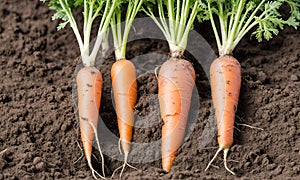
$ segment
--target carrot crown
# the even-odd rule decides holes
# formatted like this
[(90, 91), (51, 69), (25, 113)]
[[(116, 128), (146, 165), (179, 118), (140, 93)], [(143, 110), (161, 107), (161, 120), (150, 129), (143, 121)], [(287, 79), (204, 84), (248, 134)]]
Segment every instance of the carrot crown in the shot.
[[(169, 44), (170, 50), (171, 52), (171, 56), (178, 55), (178, 51), (182, 55), (186, 48), (188, 39), (189, 32), (193, 25), (193, 23), (200, 9), (198, 0), (158, 0), (153, 2), (153, 4), (147, 6), (147, 7), (144, 11), (155, 23), (160, 29), (164, 35)], [(160, 19), (156, 18), (153, 12), (152, 5), (157, 4), (159, 16)]]

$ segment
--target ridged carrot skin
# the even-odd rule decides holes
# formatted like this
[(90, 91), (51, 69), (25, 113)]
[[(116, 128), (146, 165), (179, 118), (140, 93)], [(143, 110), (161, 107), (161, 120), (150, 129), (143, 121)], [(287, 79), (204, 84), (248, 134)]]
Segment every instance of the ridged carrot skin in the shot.
[(92, 148), (92, 142), (95, 135), (94, 129), (92, 128), (91, 123), (97, 128), (99, 112), (100, 104), (102, 89), (102, 75), (99, 70), (94, 67), (83, 67), (78, 73), (76, 79), (77, 83), (78, 99), (78, 107), (80, 122), (80, 132), (83, 145), (84, 152), (87, 160), (91, 162)]
[(127, 60), (117, 60), (113, 65), (111, 69), (112, 86), (113, 90), (115, 105), (118, 122), (118, 126), (119, 130), (121, 143), (125, 156), (128, 156), (130, 149), (130, 143), (132, 139), (132, 135), (134, 122), (134, 107), (136, 102), (137, 96), (137, 92), (136, 71), (134, 66), (132, 62)]
[(234, 122), (235, 116), (235, 112), (238, 105), (238, 101), (240, 92), (241, 82), (241, 68), (239, 63), (236, 59), (231, 56), (223, 56), (215, 60), (212, 64), (210, 68), (210, 72), (211, 88), (213, 103), (214, 106), (218, 130), (218, 141), (220, 148), (225, 149), (229, 149), (233, 142)]
[(183, 59), (176, 58), (172, 58), (162, 64), (158, 77), (158, 92), (160, 109), (161, 117), (163, 120), (164, 124), (162, 128), (162, 145), (161, 149), (162, 153), (162, 166), (165, 171), (169, 172), (171, 168), (178, 149), (182, 143), (184, 137), (187, 120), (190, 107), (192, 93), (195, 83), (195, 72), (193, 67), (191, 63)]

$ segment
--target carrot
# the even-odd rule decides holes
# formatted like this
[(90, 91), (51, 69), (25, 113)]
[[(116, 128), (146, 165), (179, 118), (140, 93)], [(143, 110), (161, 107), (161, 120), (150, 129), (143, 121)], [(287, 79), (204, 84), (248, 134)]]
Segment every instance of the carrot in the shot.
[(227, 170), (233, 174), (234, 174), (227, 166), (227, 156), (229, 149), (233, 144), (234, 122), (235, 116), (235, 112), (237, 108), (240, 91), (241, 83), (241, 68), (239, 63), (236, 59), (231, 56), (226, 55), (220, 57), (213, 61), (210, 68), (210, 72), (211, 88), (213, 103), (215, 110), (218, 132), (218, 140), (219, 148), (217, 152), (213, 158), (210, 162), (206, 169), (207, 169), (222, 149), (224, 152), (224, 165)]
[(200, 9), (199, 6), (199, 1), (195, 0), (189, 0), (175, 1), (171, 0), (163, 1), (153, 1), (152, 3), (157, 4), (159, 15), (159, 20), (154, 14), (151, 4), (147, 6), (147, 10), (144, 10), (147, 14), (161, 30), (168, 42), (170, 51), (170, 59), (163, 63), (159, 72), (158, 79), (158, 92), (160, 111), (161, 117), (164, 123), (162, 127), (162, 145), (161, 149), (162, 155), (162, 168), (167, 172), (169, 172), (171, 168), (178, 149), (183, 141), (191, 101), (192, 93), (195, 83), (195, 72), (192, 64), (182, 57), (187, 46), (189, 32)]
[[(105, 54), (107, 50), (108, 26), (109, 28), (110, 19), (118, 4), (116, 0), (98, 1), (78, 1), (56, 0), (40, 0), (49, 3), (49, 8), (57, 11), (52, 17), (53, 20), (60, 19), (64, 21), (58, 25), (57, 29), (59, 30), (63, 28), (68, 24), (70, 25), (77, 40), (81, 55), (82, 61), (84, 67), (79, 71), (76, 77), (78, 92), (78, 107), (80, 122), (80, 131), (85, 155), (94, 178), (97, 179), (96, 174), (101, 178), (105, 178), (104, 167), (104, 160), (99, 143), (97, 134), (98, 114), (100, 105), (100, 101), (102, 89), (102, 75), (95, 67), (95, 60), (102, 43), (102, 54)], [(102, 166), (103, 176), (102, 176), (94, 170), (91, 163), (92, 147), (92, 141), (95, 136), (102, 160)], [(101, 15), (102, 17), (100, 21), (96, 38), (92, 48), (90, 48), (90, 44), (91, 32), (94, 20)], [(80, 33), (79, 28), (73, 15), (73, 11), (78, 7), (82, 7), (83, 21), (82, 33)]]
[[(120, 137), (119, 146), (120, 154), (121, 153), (120, 143), (124, 153), (124, 163), (120, 167), (116, 168), (112, 174), (112, 178), (117, 170), (121, 169), (120, 178), (125, 169), (126, 165), (134, 169), (137, 169), (131, 165), (127, 162), (130, 150), (130, 144), (132, 139), (134, 120), (134, 107), (136, 102), (137, 96), (136, 70), (132, 62), (126, 59), (126, 48), (127, 42), (132, 25), (137, 13), (139, 12), (142, 5), (147, 0), (134, 0), (130, 1), (119, 1), (118, 0), (119, 4), (111, 18), (111, 28), (113, 37), (115, 53), (115, 57), (116, 61), (113, 65), (111, 69), (112, 87), (114, 93), (114, 97), (117, 117), (118, 121), (118, 126)], [(125, 10), (126, 11), (124, 27), (121, 24), (122, 12)]]
[[(81, 138), (86, 159), (87, 159), (89, 167), (90, 167), (94, 176), (94, 171), (101, 177), (93, 168), (91, 163), (92, 147), (92, 142), (94, 137), (97, 132), (96, 128), (98, 123), (98, 115), (100, 106), (100, 102), (102, 90), (102, 75), (99, 70), (94, 67), (83, 67), (78, 73), (76, 77), (77, 84), (78, 98), (78, 110), (80, 122), (80, 130)], [(103, 176), (105, 176), (104, 171), (104, 162), (102, 162), (102, 166)], [(103, 161), (103, 157), (102, 155), (100, 147), (99, 150)], [(99, 141), (96, 138), (99, 148)], [(97, 134), (96, 137), (97, 138)]]
[(158, 93), (160, 109), (161, 117), (163, 120), (164, 124), (162, 128), (162, 166), (165, 171), (169, 172), (172, 166), (173, 160), (177, 154), (177, 150), (180, 146), (184, 137), (186, 124), (189, 111), (192, 93), (193, 88), (195, 84), (195, 72), (193, 67), (190, 62), (183, 59), (177, 58), (171, 58), (163, 64), (159, 72), (158, 79)]
[(118, 127), (120, 135), (120, 139), (123, 151), (124, 151), (124, 163), (121, 167), (125, 168), (125, 164), (130, 166), (127, 162), (128, 157), (130, 149), (130, 143), (132, 139), (132, 134), (134, 122), (134, 107), (136, 102), (137, 96), (137, 86), (135, 68), (132, 62), (127, 60), (117, 60), (113, 65), (111, 69), (112, 87), (114, 96), (116, 111), (118, 122)]
[[(212, 62), (210, 70), (211, 86), (213, 105), (216, 111), (216, 118), (218, 129), (218, 137), (219, 149), (213, 158), (209, 163), (206, 169), (207, 170), (220, 151), (224, 150), (224, 163), (225, 167), (230, 173), (235, 174), (227, 167), (226, 160), (229, 149), (233, 143), (234, 123), (235, 111), (237, 108), (241, 84), (241, 68), (239, 63), (232, 55), (235, 48), (244, 36), (255, 27), (252, 33), (260, 43), (263, 39), (270, 40), (273, 36), (278, 34), (279, 29), (283, 29), (285, 24), (297, 28), (299, 25), (300, 18), (299, 14), (300, 10), (300, 0), (277, 0), (271, 1), (263, 0), (259, 1), (245, 0), (235, 1), (201, 0), (201, 13), (198, 17), (199, 21), (206, 20), (210, 20), (215, 37), (219, 53), (219, 58)], [(281, 17), (279, 10), (283, 4), (290, 5), (290, 17), (286, 19)], [(219, 26), (216, 26), (218, 20)]]

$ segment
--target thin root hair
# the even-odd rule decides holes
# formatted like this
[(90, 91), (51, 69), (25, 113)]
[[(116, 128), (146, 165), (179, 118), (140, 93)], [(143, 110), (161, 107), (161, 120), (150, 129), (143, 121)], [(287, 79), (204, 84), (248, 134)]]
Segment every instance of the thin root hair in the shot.
[(3, 150), (0, 152), (0, 155), (4, 154), (8, 149), (7, 148)]
[(105, 177), (100, 175), (92, 166), (91, 162), (89, 159), (88, 164), (92, 172), (92, 174), (95, 179), (99, 179), (98, 177), (102, 178), (101, 179), (105, 179)]
[(265, 130), (262, 128), (251, 126), (247, 124), (241, 123), (235, 123), (239, 126), (243, 126), (253, 129), (255, 129), (263, 131)]
[(91, 126), (92, 127), (95, 134), (95, 138), (98, 148), (101, 158), (102, 170), (102, 172), (105, 179), (105, 169), (104, 165), (105, 166), (104, 162), (104, 158), (100, 145), (97, 132), (96, 128), (93, 124), (92, 122), (88, 121)]
[(207, 166), (205, 170), (206, 172), (210, 166), (213, 166), (212, 163), (216, 158), (219, 153), (223, 150), (224, 154), (224, 166), (227, 171), (234, 175), (236, 174), (231, 170), (228, 168), (227, 163), (227, 157), (229, 150), (230, 149), (224, 149), (220, 147), (219, 148), (212, 159)]
[(81, 160), (83, 158), (84, 154), (85, 153), (81, 153), (81, 155), (78, 159), (73, 162), (73, 164), (75, 164)]
[(118, 170), (121, 169), (121, 171), (119, 177), (121, 178), (124, 171), (126, 167), (126, 165), (131, 168), (137, 170), (139, 170), (137, 168), (131, 165), (127, 162), (128, 156), (128, 154), (124, 153), (124, 161), (123, 165), (120, 166), (113, 171), (111, 178), (113, 178), (113, 177)]

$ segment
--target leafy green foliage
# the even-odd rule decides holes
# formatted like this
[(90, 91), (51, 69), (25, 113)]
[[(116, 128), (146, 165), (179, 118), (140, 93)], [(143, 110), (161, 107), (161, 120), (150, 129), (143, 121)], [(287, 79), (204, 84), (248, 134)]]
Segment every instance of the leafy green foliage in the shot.
[[(62, 19), (60, 20), (64, 21), (58, 25), (57, 29), (60, 30), (62, 29), (71, 21), (72, 13), (76, 8), (80, 7), (84, 7), (85, 3), (85, 0), (41, 0), (43, 3), (48, 2), (49, 8), (56, 11), (56, 13), (52, 16), (52, 20)], [(98, 10), (103, 8), (104, 2), (103, 0), (86, 0), (86, 4), (87, 8), (90, 8), (90, 6), (93, 6), (93, 10), (92, 14), (99, 16), (101, 12)]]
[[(63, 22), (59, 24), (57, 28), (59, 30), (63, 28), (69, 23), (74, 33), (78, 43), (80, 50), (82, 59), (84, 66), (93, 66), (95, 61), (96, 56), (101, 44), (107, 35), (107, 31), (111, 17), (115, 9), (118, 2), (122, 2), (119, 0), (41, 0), (43, 3), (47, 2), (50, 9), (51, 9), (57, 12), (52, 16), (52, 20), (56, 20), (59, 19)], [(102, 15), (101, 21), (98, 27), (98, 31), (95, 42), (91, 53), (89, 48), (90, 44), (91, 32), (95, 18)], [(79, 30), (75, 19), (73, 15), (73, 11), (78, 7), (82, 8), (83, 17), (83, 21), (82, 34)]]
[[(273, 36), (278, 34), (279, 30), (283, 29), (285, 25), (291, 26), (295, 28), (299, 27), (300, 15), (300, 0), (200, 0), (201, 10), (198, 16), (198, 20), (201, 22), (205, 20), (210, 20), (212, 24), (217, 41), (219, 49), (231, 52), (245, 34), (255, 27), (253, 34), (254, 34), (258, 41), (262, 41), (263, 39), (270, 40)], [(280, 8), (284, 6), (286, 5), (290, 7), (290, 16), (285, 21), (280, 13)], [(218, 31), (216, 24), (218, 18), (220, 26)], [(218, 36), (221, 35), (221, 40)]]
[(279, 32), (278, 28), (279, 29), (283, 29), (285, 22), (280, 16), (281, 16), (278, 10), (281, 6), (282, 4), (283, 3), (274, 1), (275, 2), (267, 2), (264, 7), (265, 16), (262, 18), (256, 17), (255, 16), (256, 22), (258, 22), (258, 27), (256, 30), (253, 34), (255, 35), (259, 42), (262, 41), (263, 36), (266, 40), (272, 39), (273, 35), (277, 35)]
[(56, 13), (52, 16), (52, 20), (62, 19), (60, 20), (64, 21), (58, 25), (57, 29), (59, 30), (63, 28), (70, 22), (70, 17), (66, 14), (70, 13), (76, 8), (82, 5), (83, 5), (83, 0), (41, 0), (43, 3), (48, 2), (49, 8), (56, 11)]
[[(155, 23), (160, 29), (166, 38), (169, 43), (170, 50), (178, 48), (183, 52), (187, 45), (188, 35), (191, 28), (192, 30), (194, 21), (197, 15), (205, 5), (198, 0), (151, 0), (143, 10)], [(155, 6), (157, 7), (158, 11), (159, 18), (156, 17), (154, 13)]]
[[(148, 3), (148, 0), (118, 0), (117, 3), (116, 8), (114, 12), (110, 21), (111, 27), (114, 43), (116, 58), (119, 59), (123, 59), (125, 58), (126, 50), (126, 45), (130, 30), (132, 26), (132, 24), (138, 12), (142, 10), (142, 7), (143, 3)], [(122, 14), (124, 10), (125, 12), (125, 17), (124, 30), (121, 25), (122, 21)]]

